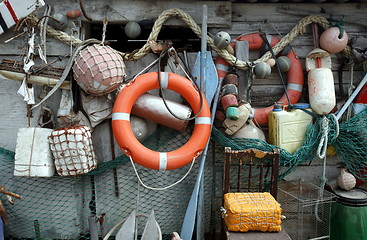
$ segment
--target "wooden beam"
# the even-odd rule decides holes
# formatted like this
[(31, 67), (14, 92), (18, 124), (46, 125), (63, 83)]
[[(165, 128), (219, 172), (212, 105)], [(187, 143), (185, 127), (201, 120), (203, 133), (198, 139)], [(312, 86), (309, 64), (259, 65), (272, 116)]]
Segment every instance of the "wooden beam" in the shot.
[[(50, 78), (41, 76), (30, 75), (28, 82), (32, 84), (47, 85), (51, 87), (55, 86), (59, 80), (54, 78)], [(0, 75), (7, 79), (17, 81), (23, 81), (25, 74), (23, 73), (14, 72), (5, 70), (0, 70)], [(70, 90), (71, 86), (69, 81), (65, 81), (61, 84), (60, 88)]]
[[(163, 11), (173, 8), (179, 8), (191, 16), (197, 24), (201, 24), (202, 20), (202, 5), (205, 4), (208, 6), (208, 27), (218, 26), (219, 27), (231, 27), (232, 11), (232, 3), (225, 1), (171, 1), (146, 1), (140, 0), (136, 1), (132, 0), (126, 0), (122, 1), (118, 0), (105, 1), (95, 0), (84, 1), (85, 11), (93, 21), (102, 21), (106, 15), (109, 22), (115, 22), (126, 23), (130, 21), (152, 20), (156, 20)], [(51, 4), (54, 6), (55, 12), (65, 13), (69, 11), (72, 6), (79, 10), (79, 5), (60, 4), (55, 0), (50, 0)], [(166, 22), (165, 25), (183, 25), (182, 21), (175, 19), (171, 19)], [(83, 17), (82, 17), (83, 21), (89, 21)]]

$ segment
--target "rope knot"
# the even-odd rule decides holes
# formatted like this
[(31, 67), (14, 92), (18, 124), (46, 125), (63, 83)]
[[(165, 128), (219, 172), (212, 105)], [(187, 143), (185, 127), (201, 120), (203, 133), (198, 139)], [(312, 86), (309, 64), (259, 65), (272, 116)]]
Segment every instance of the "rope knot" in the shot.
[(335, 142), (339, 134), (339, 124), (338, 120), (334, 114), (329, 114), (325, 116), (328, 118), (329, 122), (328, 142), (328, 145), (333, 145)]

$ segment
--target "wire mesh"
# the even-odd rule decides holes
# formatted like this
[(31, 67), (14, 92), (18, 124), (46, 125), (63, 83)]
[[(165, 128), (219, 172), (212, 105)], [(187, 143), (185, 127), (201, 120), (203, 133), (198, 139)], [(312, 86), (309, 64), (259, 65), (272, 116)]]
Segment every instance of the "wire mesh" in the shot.
[(278, 193), (278, 201), (282, 207), (282, 213), (286, 218), (282, 223), (282, 225), (291, 238), (299, 240), (312, 239), (329, 239), (330, 233), (331, 207), (332, 202), (334, 202), (334, 195), (327, 191), (321, 191), (319, 187), (311, 184), (307, 184), (300, 182), (296, 183), (288, 182), (283, 182), (281, 186), (279, 186)]

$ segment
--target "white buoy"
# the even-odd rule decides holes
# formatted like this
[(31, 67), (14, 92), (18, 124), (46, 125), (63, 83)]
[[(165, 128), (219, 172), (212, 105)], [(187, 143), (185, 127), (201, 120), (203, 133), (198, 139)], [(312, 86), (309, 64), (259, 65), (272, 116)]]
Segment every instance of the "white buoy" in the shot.
[(214, 45), (217, 46), (218, 49), (223, 49), (227, 47), (230, 43), (231, 39), (230, 35), (227, 32), (223, 31), (219, 31), (214, 37)]
[(330, 55), (327, 51), (324, 50), (319, 48), (315, 48), (307, 55), (305, 63), (307, 73), (308, 72), (316, 68), (327, 68), (331, 69), (332, 65), (332, 63)]
[(282, 56), (276, 59), (276, 63), (277, 63), (281, 72), (287, 72), (291, 67), (291, 62), (289, 58), (285, 56)]
[(271, 73), (271, 68), (269, 64), (264, 62), (260, 62), (256, 64), (253, 71), (257, 78), (263, 79), (264, 78), (268, 77)]
[(246, 124), (234, 134), (231, 136), (229, 137), (234, 138), (243, 138), (260, 139), (266, 141), (265, 135), (261, 129), (256, 126), (253, 122), (254, 121), (251, 121), (247, 124)]
[(145, 139), (156, 130), (157, 126), (157, 125), (155, 122), (139, 117), (131, 115), (130, 118), (130, 122), (131, 128), (135, 137), (141, 142), (142, 141)]
[(140, 25), (136, 22), (130, 22), (125, 25), (125, 33), (129, 38), (133, 39), (138, 37), (141, 33), (141, 29)]
[(330, 113), (333, 108), (335, 107), (336, 103), (335, 90), (334, 85), (334, 81), (332, 71), (328, 68), (318, 68), (311, 70), (308, 74), (308, 82), (309, 100), (312, 110), (318, 114), (323, 115)]

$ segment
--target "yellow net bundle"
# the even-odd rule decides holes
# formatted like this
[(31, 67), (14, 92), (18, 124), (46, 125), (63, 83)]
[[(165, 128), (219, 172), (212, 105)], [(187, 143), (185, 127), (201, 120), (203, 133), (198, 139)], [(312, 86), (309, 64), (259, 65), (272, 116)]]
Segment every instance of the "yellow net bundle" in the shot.
[(229, 231), (237, 231), (241, 232), (254, 231), (281, 231), (281, 214), (282, 210), (279, 204), (269, 192), (265, 192), (263, 193), (228, 193), (224, 195), (224, 209), (226, 210), (225, 219), (226, 226)]

